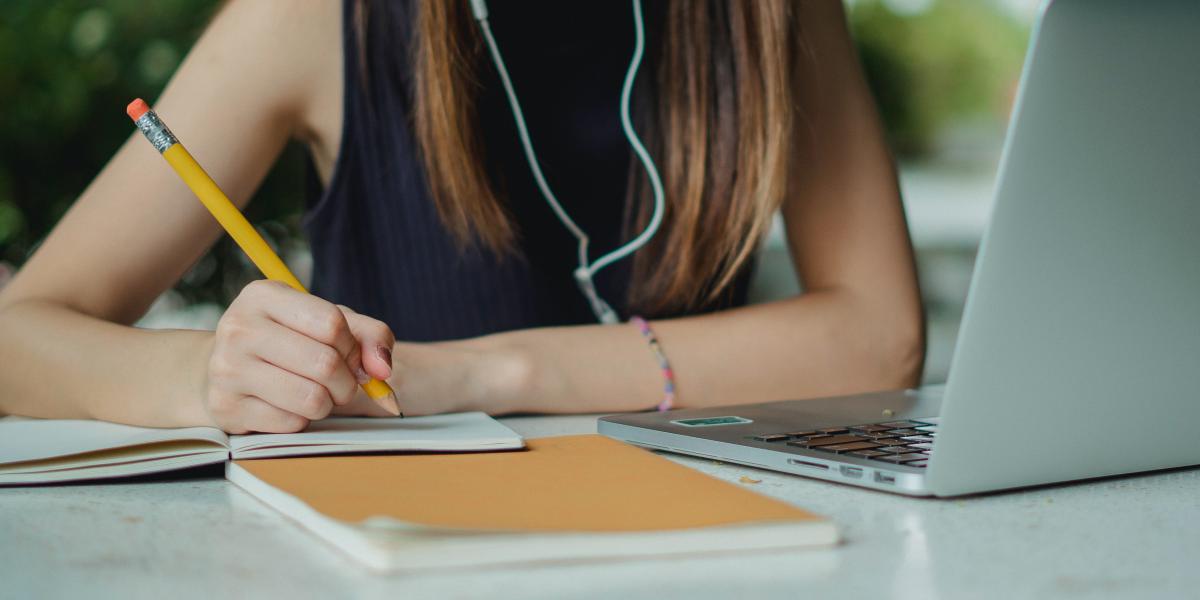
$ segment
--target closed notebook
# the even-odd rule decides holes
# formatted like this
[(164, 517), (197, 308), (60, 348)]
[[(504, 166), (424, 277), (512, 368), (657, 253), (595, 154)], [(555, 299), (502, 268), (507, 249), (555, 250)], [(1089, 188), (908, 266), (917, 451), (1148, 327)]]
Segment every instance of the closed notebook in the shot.
[(439, 568), (536, 562), (552, 562), (792, 548), (835, 544), (839, 538), (833, 523), (798, 508), (708, 476), (646, 451), (595, 435), (528, 439), (526, 451), (465, 455), (328, 456), (283, 460), (236, 460), (227, 465), (227, 479), (370, 568), (379, 570)]
[(475, 412), (400, 419), (384, 418), (331, 418), (311, 423), (305, 431), (291, 434), (228, 435), (215, 428), (152, 429), (85, 420), (0, 419), (0, 486), (99, 479), (170, 471), (240, 459), (321, 454), (375, 452), (453, 452), (522, 449), (524, 442), (520, 435), (483, 413)]

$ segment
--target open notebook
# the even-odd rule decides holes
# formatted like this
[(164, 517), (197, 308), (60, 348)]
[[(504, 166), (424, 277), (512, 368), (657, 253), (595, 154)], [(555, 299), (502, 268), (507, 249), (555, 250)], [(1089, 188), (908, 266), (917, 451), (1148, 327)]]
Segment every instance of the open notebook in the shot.
[(375, 570), (412, 570), (490, 565), (632, 558), (703, 553), (775, 550), (835, 544), (839, 539), (835, 525), (822, 517), (703, 474), (639, 448), (594, 435), (529, 439), (526, 451), (482, 454), (332, 456), (277, 460), (235, 460), (226, 465), (226, 478), (361, 563)]
[(524, 445), (522, 437), (482, 412), (397, 419), (355, 418), (332, 418), (314, 422), (303, 433), (230, 435), (214, 428), (151, 429), (88, 420), (45, 420), (10, 418), (0, 419), (0, 485), (32, 484), (110, 478), (169, 471), (241, 459), (366, 452), (464, 452), (521, 449)]

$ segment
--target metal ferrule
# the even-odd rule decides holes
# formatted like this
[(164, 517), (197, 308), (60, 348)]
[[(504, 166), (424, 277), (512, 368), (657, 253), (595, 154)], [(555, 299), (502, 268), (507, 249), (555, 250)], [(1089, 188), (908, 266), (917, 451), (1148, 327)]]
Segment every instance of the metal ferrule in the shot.
[(170, 130), (162, 121), (152, 109), (140, 117), (135, 124), (156, 149), (161, 153), (178, 143), (178, 140)]

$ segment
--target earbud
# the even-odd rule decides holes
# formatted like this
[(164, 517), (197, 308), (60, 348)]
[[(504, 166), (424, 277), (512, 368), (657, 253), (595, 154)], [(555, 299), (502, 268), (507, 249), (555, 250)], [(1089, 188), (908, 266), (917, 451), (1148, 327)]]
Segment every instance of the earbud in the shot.
[(577, 284), (583, 294), (589, 302), (594, 313), (602, 324), (613, 324), (621, 322), (618, 315), (599, 295), (596, 291), (592, 277), (586, 268), (581, 267), (574, 270), (574, 276)]

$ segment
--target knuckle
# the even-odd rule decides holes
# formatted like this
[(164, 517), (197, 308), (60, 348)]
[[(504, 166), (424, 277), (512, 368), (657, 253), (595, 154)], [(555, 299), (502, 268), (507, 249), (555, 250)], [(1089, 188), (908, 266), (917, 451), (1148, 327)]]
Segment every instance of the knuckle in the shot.
[(230, 360), (229, 353), (222, 351), (214, 351), (209, 361), (208, 369), (210, 379), (220, 381), (227, 380), (233, 377), (235, 370), (232, 359)]
[(380, 339), (386, 343), (393, 343), (394, 341), (393, 333), (388, 325), (380, 321), (371, 320), (370, 331)]
[(269, 293), (275, 289), (275, 283), (269, 280), (262, 279), (250, 282), (243, 288), (242, 293), (238, 296), (245, 295), (252, 298), (261, 296)]
[(339, 386), (334, 391), (334, 403), (340, 406), (347, 404), (353, 400), (358, 388), (355, 383), (350, 382)]
[(327, 390), (324, 387), (314, 383), (306, 386), (307, 388), (303, 393), (300, 407), (303, 414), (316, 418), (322, 418), (327, 415), (331, 409), (330, 400)]
[(304, 430), (308, 425), (310, 421), (302, 416), (290, 414), (281, 419), (280, 428), (282, 433), (295, 433)]
[(253, 433), (252, 425), (248, 424), (237, 419), (230, 418), (218, 423), (218, 427), (229, 434), (241, 435), (242, 434)]
[(255, 281), (245, 285), (230, 304), (229, 311), (234, 312), (247, 308), (247, 306), (254, 303), (264, 293), (263, 287), (259, 281)]
[(313, 367), (318, 377), (322, 379), (330, 379), (337, 373), (342, 364), (342, 358), (336, 351), (328, 347), (326, 347), (318, 352), (313, 361)]
[(293, 433), (301, 431), (308, 425), (309, 420), (299, 415), (288, 413), (274, 415), (259, 426), (256, 430), (269, 433)]
[(250, 334), (250, 327), (246, 320), (238, 315), (228, 311), (218, 322), (216, 333), (219, 342), (223, 342), (229, 344), (237, 344), (247, 339)]
[(331, 306), (328, 310), (321, 311), (317, 317), (316, 329), (322, 337), (322, 341), (331, 342), (337, 339), (347, 331), (348, 327), (345, 318), (340, 311)]

